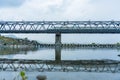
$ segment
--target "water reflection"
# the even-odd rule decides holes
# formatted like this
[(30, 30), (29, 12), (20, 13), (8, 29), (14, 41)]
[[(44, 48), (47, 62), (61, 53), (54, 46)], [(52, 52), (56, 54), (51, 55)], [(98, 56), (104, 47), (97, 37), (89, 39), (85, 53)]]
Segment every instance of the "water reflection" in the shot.
[(46, 48), (42, 47), (38, 47), (24, 48), (0, 48), (0, 58), (4, 58), (17, 59), (33, 59), (48, 60), (54, 60), (58, 62), (60, 62), (62, 60), (86, 60), (97, 59), (102, 60), (100, 59), (105, 59), (120, 60), (120, 57), (118, 56), (120, 53), (120, 51), (117, 49), (103, 49), (105, 48), (101, 49), (102, 48), (98, 49), (99, 48), (95, 49), (91, 49), (79, 48), (62, 48), (58, 46), (59, 47), (53, 47), (49, 48), (51, 47)]
[(61, 60), (61, 47), (60, 46), (56, 46), (55, 49), (55, 60), (56, 62), (60, 62)]
[(29, 50), (30, 51), (36, 51), (40, 48), (36, 47), (24, 47), (18, 48), (10, 47), (12, 48), (8, 47), (0, 47), (0, 55), (4, 55), (17, 54), (27, 54)]
[(34, 60), (18, 59), (0, 59), (0, 71), (19, 71), (23, 70), (27, 72), (32, 72), (30, 71), (35, 72), (33, 71), (42, 72), (105, 72), (120, 73), (120, 61), (110, 60), (63, 60), (59, 61), (59, 62), (55, 60), (56, 61), (50, 60)]
[[(46, 80), (61, 80), (61, 77), (65, 78), (67, 75), (67, 78), (65, 79), (63, 80), (69, 80), (70, 79), (73, 80), (77, 79), (78, 80), (80, 78), (84, 80), (98, 80), (98, 78), (101, 74), (101, 76), (103, 79), (100, 78), (102, 80), (106, 79), (107, 80), (119, 78), (120, 68), (120, 64), (114, 62), (114, 60), (120, 60), (118, 56), (116, 56), (120, 53), (119, 50), (113, 49), (90, 49), (76, 48), (78, 49), (72, 48), (64, 49), (58, 46), (59, 47), (47, 48), (42, 48), (38, 47), (34, 48), (24, 48), (20, 49), (12, 48), (1, 48), (0, 51), (0, 57), (3, 58), (9, 58), (5, 56), (14, 56), (10, 59), (24, 59), (23, 62), (28, 62), (24, 60), (31, 60), (29, 59), (36, 60), (40, 60), (41, 64), (39, 71), (38, 68), (39, 63), (38, 65), (37, 63), (37, 68), (32, 64), (28, 66), (26, 63), (24, 67), (21, 63), (21, 65), (18, 66), (20, 67), (15, 69), (19, 69), (17, 73), (16, 71), (15, 73), (9, 71), (11, 69), (14, 71), (12, 64), (10, 64), (6, 70), (4, 69), (1, 70), (0, 74), (4, 74), (2, 79), (5, 78), (5, 80), (10, 80), (10, 76), (9, 77), (8, 73), (13, 76), (15, 77), (16, 75), (16, 73), (19, 74), (19, 70), (23, 70), (26, 69), (29, 79), (30, 80), (35, 80), (36, 76), (39, 74), (44, 74), (48, 76), (48, 79)], [(109, 74), (111, 78), (105, 76)], [(92, 78), (93, 76), (97, 78), (94, 79)], [(113, 61), (109, 60), (107, 59), (113, 59)], [(110, 62), (108, 61), (113, 62), (113, 64), (109, 63)], [(79, 73), (80, 72), (87, 72), (85, 73)], [(91, 76), (88, 76), (92, 74), (95, 74)], [(8, 71), (9, 72), (5, 72), (7, 69)], [(78, 77), (78, 76), (83, 75), (80, 77)], [(11, 77), (12, 80), (14, 78), (12, 77)], [(101, 61), (105, 61), (105, 63), (103, 62)], [(73, 72), (77, 72), (77, 73), (73, 73)], [(7, 77), (4, 76), (5, 75), (7, 75)], [(17, 64), (16, 67), (18, 67)], [(58, 76), (58, 78), (55, 77)], [(68, 76), (70, 78), (68, 79)], [(103, 64), (100, 63), (102, 62)], [(27, 67), (28, 69), (25, 68)], [(32, 71), (35, 70), (37, 71)], [(7, 60), (9, 61), (11, 60)], [(32, 62), (34, 62), (33, 60)], [(106, 63), (107, 61), (107, 65)], [(113, 74), (114, 72), (114, 76)], [(104, 75), (104, 79), (103, 77)], [(5, 66), (4, 67), (5, 69)], [(34, 68), (31, 68), (32, 67)], [(41, 72), (43, 73), (40, 73)], [(68, 73), (65, 73), (66, 72)], [(104, 73), (101, 73), (102, 72)], [(90, 78), (87, 78), (88, 77)]]
[[(61, 56), (61, 52), (62, 48), (60, 46), (56, 46), (54, 50), (55, 53), (54, 60), (50, 60), (34, 59), (20, 59), (22, 58), (18, 59), (9, 59), (3, 58), (5, 59), (0, 59), (1, 66), (3, 66), (5, 67), (0, 69), (3, 71), (10, 70), (14, 71), (18, 71), (22, 69), (23, 70), (29, 71), (30, 68), (30, 72), (32, 67), (32, 70), (37, 71), (43, 72), (44, 71), (64, 71), (62, 72), (70, 71), (74, 71), (72, 72), (77, 71), (77, 72), (80, 71), (88, 71), (92, 72), (94, 71), (101, 72), (105, 72), (107, 68), (107, 72), (111, 71), (111, 72), (119, 72), (119, 70), (120, 66), (118, 66), (120, 62), (118, 60), (104, 59), (96, 60), (98, 59), (83, 60), (85, 59), (81, 60), (80, 59), (74, 60), (63, 60)], [(4, 54), (1, 55), (10, 54), (12, 53), (15, 54), (19, 53), (18, 54), (22, 53), (27, 54), (30, 52), (28, 51), (36, 51), (41, 50), (37, 47), (32, 47), (34, 48), (11, 48), (13, 49), (5, 48), (1, 48), (1, 53), (4, 52)], [(37, 70), (35, 66), (37, 66), (38, 69)], [(118, 68), (118, 70), (116, 71), (116, 68)], [(22, 65), (23, 63), (24, 65), (24, 66)], [(72, 54), (74, 54), (73, 52)], [(33, 53), (32, 55), (34, 55)], [(62, 56), (64, 56), (63, 54)], [(5, 52), (4, 51), (5, 49)], [(41, 66), (38, 66), (39, 65)]]

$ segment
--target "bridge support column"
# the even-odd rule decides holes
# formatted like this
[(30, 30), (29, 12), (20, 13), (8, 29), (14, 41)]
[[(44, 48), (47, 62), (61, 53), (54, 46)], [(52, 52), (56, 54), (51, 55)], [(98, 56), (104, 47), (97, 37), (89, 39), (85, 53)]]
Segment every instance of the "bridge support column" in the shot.
[(56, 33), (55, 36), (55, 46), (61, 46), (61, 33)]
[(55, 60), (58, 64), (61, 60), (61, 33), (56, 33), (55, 36)]

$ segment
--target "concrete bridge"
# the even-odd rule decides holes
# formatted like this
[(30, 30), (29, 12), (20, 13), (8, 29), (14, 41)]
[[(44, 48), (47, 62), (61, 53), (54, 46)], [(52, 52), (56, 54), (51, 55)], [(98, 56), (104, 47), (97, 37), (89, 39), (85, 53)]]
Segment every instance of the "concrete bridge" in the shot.
[(0, 21), (0, 33), (48, 33), (55, 34), (55, 39), (56, 37), (55, 41), (56, 45), (60, 45), (61, 43), (61, 35), (62, 33), (66, 34), (75, 33), (103, 33), (101, 34), (106, 33), (120, 33), (120, 21)]

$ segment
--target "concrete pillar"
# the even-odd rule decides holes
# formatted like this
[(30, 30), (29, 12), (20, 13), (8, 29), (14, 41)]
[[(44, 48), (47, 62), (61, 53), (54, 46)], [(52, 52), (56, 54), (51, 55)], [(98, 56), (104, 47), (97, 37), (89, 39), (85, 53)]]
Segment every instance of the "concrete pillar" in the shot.
[(55, 46), (61, 46), (61, 33), (56, 33), (55, 36)]
[(61, 60), (61, 33), (56, 33), (55, 36), (55, 60), (58, 64)]

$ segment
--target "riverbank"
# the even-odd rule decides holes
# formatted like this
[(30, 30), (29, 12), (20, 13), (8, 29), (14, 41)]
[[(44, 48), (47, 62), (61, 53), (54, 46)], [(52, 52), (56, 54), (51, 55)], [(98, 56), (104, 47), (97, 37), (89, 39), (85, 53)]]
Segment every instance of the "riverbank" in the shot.
[(38, 46), (39, 44), (37, 41), (33, 40), (28, 40), (28, 38), (20, 39), (22, 38), (13, 38), (2, 36), (0, 36), (0, 47), (11, 47), (18, 48), (31, 47)]

